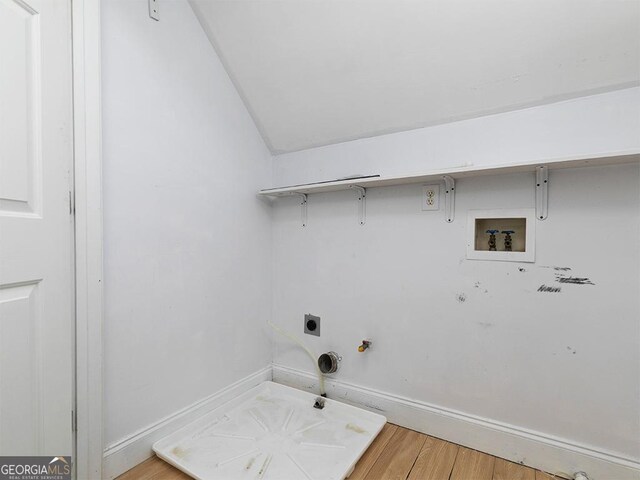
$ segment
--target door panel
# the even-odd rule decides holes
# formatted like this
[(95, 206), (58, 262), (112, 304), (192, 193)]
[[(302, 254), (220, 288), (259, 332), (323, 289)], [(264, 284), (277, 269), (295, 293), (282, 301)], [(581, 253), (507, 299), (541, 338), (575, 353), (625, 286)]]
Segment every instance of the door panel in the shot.
[(40, 407), (41, 400), (38, 385), (42, 384), (38, 374), (42, 369), (37, 336), (39, 319), (38, 282), (4, 287), (0, 291), (0, 364), (0, 385), (11, 387), (0, 389), (0, 449), (3, 455), (19, 455), (25, 452), (37, 451), (41, 448), (37, 441), (41, 436), (40, 425), (36, 420), (41, 416)]
[(41, 62), (39, 44), (41, 40), (39, 18), (36, 12), (25, 4), (18, 3), (14, 0), (0, 0), (0, 42), (2, 50), (2, 68), (0, 68), (0, 103), (2, 110), (0, 117), (0, 129), (2, 137), (0, 145), (0, 211), (6, 214), (12, 212), (37, 213), (36, 197), (40, 193), (35, 177), (39, 170), (35, 165), (40, 164), (40, 140), (38, 121), (40, 117), (40, 95), (39, 80)]
[(72, 82), (70, 0), (0, 0), (0, 455), (71, 455), (72, 447), (73, 370), (72, 359), (73, 332), (72, 217), (70, 206), (72, 155)]

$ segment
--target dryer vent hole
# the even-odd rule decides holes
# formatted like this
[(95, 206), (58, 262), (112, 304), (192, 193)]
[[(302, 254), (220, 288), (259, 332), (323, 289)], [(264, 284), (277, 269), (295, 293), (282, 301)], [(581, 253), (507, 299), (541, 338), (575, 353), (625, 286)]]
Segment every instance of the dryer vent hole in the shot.
[(318, 361), (318, 367), (322, 374), (330, 374), (334, 373), (338, 370), (341, 357), (334, 352), (327, 352), (319, 356)]

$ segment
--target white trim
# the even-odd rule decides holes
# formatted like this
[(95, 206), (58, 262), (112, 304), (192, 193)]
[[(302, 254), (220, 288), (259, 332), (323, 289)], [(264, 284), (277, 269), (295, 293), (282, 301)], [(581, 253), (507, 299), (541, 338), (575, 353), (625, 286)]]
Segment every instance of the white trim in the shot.
[(272, 367), (268, 366), (183, 409), (168, 416), (150, 425), (107, 447), (104, 453), (104, 461), (103, 478), (112, 479), (132, 468), (153, 455), (152, 446), (156, 441), (166, 436), (263, 382), (272, 380)]
[(75, 257), (76, 305), (76, 373), (75, 384), (76, 398), (75, 402), (76, 418), (75, 476), (79, 479), (99, 479), (102, 475), (102, 325), (103, 310), (102, 287), (102, 252), (103, 248), (102, 213), (101, 114), (100, 0), (72, 0), (74, 148)]
[[(552, 473), (572, 474), (578, 471), (584, 471), (592, 478), (624, 480), (638, 479), (640, 475), (640, 462), (617, 454), (531, 430), (456, 411), (336, 380), (326, 379), (326, 389), (329, 397), (385, 415), (390, 422), (506, 459)], [(273, 364), (273, 381), (305, 390), (317, 389), (317, 377), (309, 373), (281, 365)]]

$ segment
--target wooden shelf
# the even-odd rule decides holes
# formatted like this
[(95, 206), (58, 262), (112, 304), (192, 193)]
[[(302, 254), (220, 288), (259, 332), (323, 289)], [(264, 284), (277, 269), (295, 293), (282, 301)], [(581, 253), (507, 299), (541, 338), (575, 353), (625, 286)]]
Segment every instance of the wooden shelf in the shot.
[(266, 189), (260, 190), (258, 195), (277, 197), (295, 195), (305, 195), (346, 190), (356, 187), (368, 188), (432, 182), (441, 180), (445, 175), (455, 179), (487, 175), (494, 175), (536, 171), (537, 167), (544, 166), (550, 170), (581, 167), (626, 164), (640, 162), (640, 151), (626, 151), (597, 156), (593, 155), (551, 159), (529, 162), (490, 166), (473, 166), (435, 170), (419, 174), (386, 177), (378, 176), (371, 176), (359, 178)]

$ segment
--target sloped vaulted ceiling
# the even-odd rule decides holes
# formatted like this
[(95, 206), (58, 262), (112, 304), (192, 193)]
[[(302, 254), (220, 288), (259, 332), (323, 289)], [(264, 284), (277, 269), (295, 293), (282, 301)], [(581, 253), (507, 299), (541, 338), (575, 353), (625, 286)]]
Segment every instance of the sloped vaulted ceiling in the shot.
[(272, 151), (281, 153), (363, 137), (427, 126), (638, 85), (640, 49), (640, 1), (636, 0), (358, 0), (191, 0), (191, 4)]

